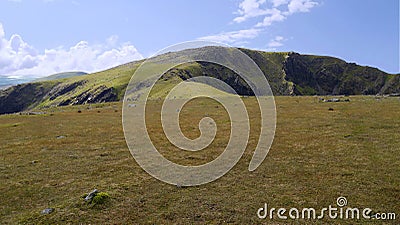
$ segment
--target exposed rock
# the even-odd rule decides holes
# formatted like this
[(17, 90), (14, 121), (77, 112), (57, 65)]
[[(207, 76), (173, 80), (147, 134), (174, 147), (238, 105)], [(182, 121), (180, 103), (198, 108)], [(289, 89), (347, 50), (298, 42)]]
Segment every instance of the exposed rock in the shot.
[(96, 195), (96, 194), (100, 192), (96, 189), (95, 189), (87, 195), (84, 200), (88, 202), (92, 201), (92, 200)]
[(49, 99), (52, 100), (56, 99), (57, 97), (65, 94), (74, 90), (88, 81), (84, 80), (81, 80), (83, 81), (78, 81), (73, 83), (65, 84), (61, 83), (52, 88), (48, 94)]
[(47, 113), (45, 112), (37, 112), (30, 111), (26, 112), (21, 112), (18, 114), (23, 115), (42, 115)]
[(370, 95), (380, 93), (386, 93), (391, 90), (400, 88), (399, 75), (388, 79), (388, 74), (375, 68), (364, 66), (360, 66), (353, 63), (346, 63), (345, 61), (332, 57), (305, 55), (301, 55), (297, 53), (290, 53), (284, 64), (284, 68), (287, 79), (295, 84), (294, 94), (299, 95)]
[(67, 103), (74, 105), (78, 105), (90, 103), (98, 103), (116, 101), (118, 100), (117, 95), (114, 89), (112, 88), (108, 88), (105, 86), (101, 86), (93, 90), (87, 91), (86, 91), (77, 96), (73, 99), (72, 99)]
[(55, 209), (53, 208), (47, 208), (43, 210), (42, 209), (41, 214), (45, 214), (43, 215), (48, 214), (49, 214), (55, 211)]
[(340, 102), (340, 99), (336, 98), (331, 98), (333, 99), (327, 99), (323, 101), (325, 102)]
[(51, 88), (44, 83), (29, 83), (25, 84), (22, 84), (11, 87), (5, 90), (0, 90), (0, 114), (20, 112), (33, 107), (41, 101), (42, 101), (44, 96), (48, 93)]
[(344, 99), (334, 98), (330, 98), (332, 99), (324, 99), (321, 101), (326, 102), (350, 102), (350, 99), (346, 99), (342, 100)]

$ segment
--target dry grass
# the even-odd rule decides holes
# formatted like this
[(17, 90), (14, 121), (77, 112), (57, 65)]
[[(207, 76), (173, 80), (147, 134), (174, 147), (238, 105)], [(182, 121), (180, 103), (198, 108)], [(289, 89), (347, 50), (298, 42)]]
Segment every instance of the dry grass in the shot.
[[(278, 122), (274, 143), (265, 161), (255, 172), (247, 171), (259, 131), (257, 124), (259, 111), (253, 98), (244, 99), (251, 115), (252, 130), (249, 145), (243, 157), (231, 171), (217, 181), (196, 187), (180, 188), (160, 182), (143, 171), (135, 162), (126, 146), (122, 130), (120, 103), (100, 105), (58, 108), (44, 115), (0, 115), (0, 224), (26, 223), (31, 224), (89, 223), (94, 224), (123, 224), (154, 223), (158, 224), (227, 223), (243, 224), (272, 223), (280, 224), (289, 223), (331, 223), (350, 224), (367, 221), (338, 220), (334, 221), (280, 220), (259, 220), (256, 215), (257, 209), (267, 203), (272, 207), (313, 207), (317, 209), (336, 204), (336, 197), (346, 196), (351, 207), (369, 207), (380, 212), (395, 212), (400, 216), (400, 102), (398, 98), (389, 98), (377, 100), (373, 97), (355, 96), (350, 103), (319, 103), (315, 97), (277, 97)], [(190, 102), (182, 113), (182, 127), (185, 134), (192, 138), (198, 136), (197, 123), (206, 113), (216, 120), (219, 128), (216, 141), (202, 153), (182, 153), (168, 144), (163, 136), (156, 111), (160, 104), (155, 100), (148, 106), (152, 113), (149, 117), (149, 131), (154, 132), (152, 138), (165, 156), (174, 161), (186, 164), (200, 164), (213, 159), (223, 150), (229, 135), (229, 121), (226, 113), (217, 103), (204, 100)], [(109, 193), (112, 199), (104, 205), (92, 207), (84, 203), (81, 196), (95, 188)], [(49, 207), (55, 208), (55, 212), (48, 215), (40, 215), (41, 210)], [(400, 223), (397, 219), (388, 223)]]

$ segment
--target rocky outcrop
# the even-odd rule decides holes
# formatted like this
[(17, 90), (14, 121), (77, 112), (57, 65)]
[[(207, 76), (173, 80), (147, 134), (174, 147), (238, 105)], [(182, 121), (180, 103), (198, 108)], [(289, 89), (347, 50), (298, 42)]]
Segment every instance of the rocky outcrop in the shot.
[(118, 96), (114, 88), (108, 88), (105, 86), (101, 86), (91, 90), (85, 91), (78, 95), (72, 98), (67, 99), (58, 104), (58, 106), (73, 105), (78, 105), (94, 103), (110, 102), (114, 101), (118, 101)]
[(0, 114), (12, 113), (22, 111), (33, 107), (40, 103), (47, 94), (51, 89), (51, 87), (46, 83), (28, 83), (26, 84), (22, 84), (11, 87), (5, 90), (0, 90)]
[[(371, 95), (396, 93), (400, 92), (400, 76), (388, 74), (378, 69), (366, 66), (361, 66), (332, 57), (307, 55), (302, 55), (294, 52), (286, 53), (269, 53), (244, 49), (240, 49), (246, 54), (257, 64), (269, 82), (271, 89), (275, 95)], [(203, 62), (197, 62), (185, 67), (171, 69), (161, 78), (166, 80), (173, 76), (177, 76), (183, 80), (198, 76), (210, 76), (223, 81), (231, 86), (239, 95), (254, 95), (248, 84), (234, 72), (222, 66), (211, 63)], [(208, 84), (222, 90), (217, 84)]]
[(81, 80), (83, 81), (73, 82), (75, 83), (63, 84), (64, 83), (59, 84), (52, 88), (52, 89), (48, 94), (48, 96), (50, 100), (54, 100), (58, 97), (73, 91), (77, 88), (86, 83), (86, 80)]
[[(13, 113), (27, 110), (36, 106), (45, 100), (53, 101), (53, 106), (78, 105), (92, 103), (97, 103), (117, 101), (119, 100), (117, 91), (113, 88), (102, 85), (96, 88), (84, 91), (80, 90), (81, 87), (86, 81), (81, 81), (69, 84), (55, 83), (53, 84), (45, 82), (40, 82), (24, 84), (19, 85), (0, 91), (0, 114)], [(64, 97), (68, 94), (72, 97)]]
[(290, 53), (283, 65), (287, 80), (294, 83), (294, 94), (299, 95), (364, 95), (387, 94), (398, 91), (400, 87), (399, 76), (394, 75), (390, 75), (378, 69), (366, 66), (360, 66), (353, 63), (346, 63), (345, 61), (331, 57), (306, 55), (302, 55), (295, 53)]

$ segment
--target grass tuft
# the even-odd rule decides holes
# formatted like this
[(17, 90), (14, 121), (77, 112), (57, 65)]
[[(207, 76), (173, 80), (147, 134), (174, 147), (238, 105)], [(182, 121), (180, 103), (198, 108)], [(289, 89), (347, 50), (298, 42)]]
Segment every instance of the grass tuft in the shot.
[(110, 197), (110, 195), (108, 193), (104, 192), (100, 192), (96, 194), (93, 198), (91, 202), (92, 204), (97, 205), (104, 204)]

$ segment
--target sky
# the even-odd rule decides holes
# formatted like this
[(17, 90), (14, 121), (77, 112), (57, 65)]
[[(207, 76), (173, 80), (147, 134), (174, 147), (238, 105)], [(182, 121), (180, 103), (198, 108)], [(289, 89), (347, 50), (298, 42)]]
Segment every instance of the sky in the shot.
[(306, 54), (329, 55), (362, 65), (376, 67), (386, 72), (393, 73), (400, 73), (399, 44), (399, 0), (216, 0), (149, 0), (145, 1), (133, 0), (100, 1), (90, 0), (0, 0), (0, 74), (14, 77), (45, 76), (56, 73), (70, 71), (96, 72), (128, 62), (148, 57), (166, 47), (185, 41), (200, 40), (217, 41), (233, 46), (268, 51), (293, 51)]

